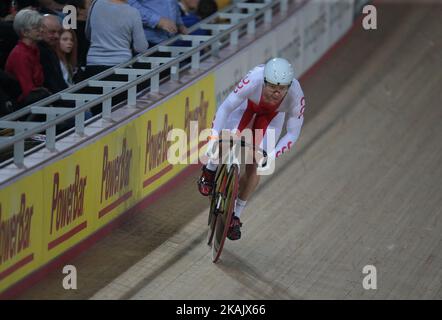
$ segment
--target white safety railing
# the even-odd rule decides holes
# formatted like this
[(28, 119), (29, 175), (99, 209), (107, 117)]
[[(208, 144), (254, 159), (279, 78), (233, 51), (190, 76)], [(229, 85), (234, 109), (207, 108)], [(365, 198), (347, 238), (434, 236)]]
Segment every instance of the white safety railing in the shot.
[[(149, 80), (150, 84), (142, 93), (158, 93), (160, 89), (160, 73), (169, 69), (171, 80), (178, 81), (183, 70), (190, 68), (191, 72), (199, 70), (201, 61), (209, 56), (217, 58), (220, 50), (227, 46), (237, 46), (240, 37), (254, 35), (259, 24), (271, 24), (273, 15), (278, 14), (284, 16), (287, 12), (289, 2), (300, 5), (306, 0), (259, 0), (249, 3), (244, 0), (240, 0), (209, 17), (188, 29), (190, 33), (198, 29), (210, 31), (211, 35), (178, 35), (150, 49), (146, 53), (138, 55), (126, 63), (120, 64), (40, 101), (0, 118), (0, 129), (13, 129), (13, 136), (0, 136), (0, 153), (13, 146), (13, 158), (5, 160), (0, 167), (14, 163), (18, 168), (22, 167), (26, 155), (42, 148), (55, 152), (55, 142), (67, 133), (56, 135), (56, 126), (69, 119), (75, 118), (75, 126), (67, 134), (74, 132), (80, 136), (84, 134), (86, 125), (100, 118), (109, 121), (117, 106), (112, 106), (112, 98), (122, 93), (127, 92), (127, 100), (124, 105), (137, 108), (136, 100), (139, 93), (136, 86)], [(45, 133), (45, 141), (38, 147), (25, 151), (25, 141), (37, 134)], [(102, 113), (85, 121), (85, 112), (101, 103)], [(21, 120), (31, 115), (46, 115), (46, 122), (34, 122)], [(114, 74), (127, 75), (127, 81), (106, 81), (102, 79)], [(102, 88), (102, 94), (77, 93), (87, 87)], [(74, 101), (76, 106), (72, 108), (60, 107), (52, 107), (59, 101)], [(177, 40), (190, 41), (191, 46), (174, 46)], [(154, 55), (158, 52), (169, 52), (172, 57), (159, 57)], [(140, 68), (138, 63), (149, 64), (150, 68)], [(185, 62), (190, 59), (190, 63)]]

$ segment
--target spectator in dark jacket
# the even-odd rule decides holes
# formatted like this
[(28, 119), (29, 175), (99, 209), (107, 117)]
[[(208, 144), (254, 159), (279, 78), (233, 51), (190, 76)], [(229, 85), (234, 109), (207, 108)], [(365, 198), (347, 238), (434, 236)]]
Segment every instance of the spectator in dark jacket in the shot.
[(68, 86), (64, 80), (62, 71), (60, 65), (59, 59), (56, 53), (56, 49), (59, 45), (60, 34), (62, 27), (59, 19), (53, 15), (44, 15), (42, 21), (42, 40), (38, 44), (40, 51), (40, 59), (44, 74), (44, 85), (53, 93), (66, 89)]
[[(87, 14), (91, 0), (33, 0), (34, 1), (38, 1), (42, 7), (41, 12), (55, 15), (62, 19), (67, 15), (62, 11), (64, 6), (69, 5), (73, 5), (76, 9), (76, 18), (77, 18), (75, 31), (76, 33), (76, 37), (78, 40), (78, 62), (79, 66), (85, 66), (87, 53), (90, 44), (85, 35), (85, 27)], [(30, 2), (31, 0), (25, 0)]]
[(0, 117), (6, 115), (15, 111), (17, 107), (17, 100), (21, 93), (20, 85), (16, 79), (7, 73), (0, 69)]
[(39, 2), (39, 0), (15, 0), (15, 11), (17, 12), (23, 9), (32, 9), (36, 10), (40, 12), (41, 8)]
[(9, 54), (18, 42), (18, 37), (13, 28), (13, 21), (15, 14), (13, 10), (12, 4), (12, 0), (3, 0), (5, 1), (0, 3), (0, 68), (4, 68), (7, 58)]
[(197, 7), (196, 15), (202, 20), (210, 16), (218, 11), (218, 6), (216, 1), (214, 0), (200, 0)]

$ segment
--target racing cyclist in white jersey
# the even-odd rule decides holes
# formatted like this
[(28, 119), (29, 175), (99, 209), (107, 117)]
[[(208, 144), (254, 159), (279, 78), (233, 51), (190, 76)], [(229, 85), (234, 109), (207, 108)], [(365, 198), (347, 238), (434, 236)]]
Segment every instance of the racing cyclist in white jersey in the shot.
[[(304, 95), (299, 83), (294, 77), (294, 71), (291, 64), (283, 58), (273, 58), (264, 65), (259, 65), (252, 69), (239, 83), (217, 110), (212, 128), (212, 134), (209, 138), (208, 152), (213, 149), (213, 144), (219, 140), (219, 135), (222, 130), (226, 129), (240, 133), (245, 129), (252, 129), (255, 145), (259, 145), (272, 158), (278, 157), (292, 148), (299, 136), (303, 122), (303, 115), (305, 107)], [(257, 172), (257, 164), (255, 160), (253, 164), (246, 164), (245, 173), (240, 180), (239, 194), (235, 204), (234, 214), (227, 237), (232, 240), (238, 240), (241, 236), (240, 226), (241, 228), (240, 216), (247, 202), (259, 183), (259, 176)], [(200, 193), (207, 197), (212, 191), (217, 164), (209, 158), (207, 165), (203, 166), (201, 176), (198, 182), (198, 186)], [(275, 135), (276, 147), (272, 150), (268, 150), (266, 132), (273, 128)], [(286, 113), (287, 117), (287, 133), (278, 141), (283, 127)], [(257, 142), (255, 135), (256, 130), (262, 130), (260, 135)]]

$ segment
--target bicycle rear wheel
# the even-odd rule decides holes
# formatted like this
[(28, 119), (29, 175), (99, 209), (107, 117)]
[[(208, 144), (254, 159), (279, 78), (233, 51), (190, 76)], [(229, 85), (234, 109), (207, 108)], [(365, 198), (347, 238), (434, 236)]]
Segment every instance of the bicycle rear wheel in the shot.
[(214, 226), (215, 232), (214, 236), (214, 240), (212, 244), (212, 260), (215, 264), (218, 261), (224, 246), (225, 241), (232, 217), (234, 209), (236, 199), (238, 194), (239, 184), (239, 169), (237, 165), (232, 165), (228, 174), (227, 183), (224, 191), (224, 195), (223, 210), (217, 216)]

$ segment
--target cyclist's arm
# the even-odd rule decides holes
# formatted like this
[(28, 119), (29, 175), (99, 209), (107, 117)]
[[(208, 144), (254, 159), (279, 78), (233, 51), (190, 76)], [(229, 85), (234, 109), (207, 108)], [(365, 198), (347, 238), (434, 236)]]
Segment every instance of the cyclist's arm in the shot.
[(229, 115), (236, 109), (245, 101), (246, 101), (256, 86), (259, 85), (257, 82), (250, 79), (246, 75), (246, 77), (242, 79), (236, 87), (228, 96), (219, 107), (216, 113), (212, 128), (212, 136), (218, 136), (221, 132), (221, 130), (225, 129)]
[(296, 97), (296, 104), (290, 113), (289, 118), (287, 122), (287, 133), (279, 141), (275, 149), (275, 154), (276, 158), (283, 154), (291, 149), (299, 137), (304, 119), (303, 115), (305, 107), (305, 100), (303, 94)]
[(290, 148), (294, 145), (298, 138), (300, 133), (303, 121), (303, 117), (302, 116), (299, 120), (297, 117), (290, 117), (287, 122), (287, 132), (279, 141), (276, 147), (275, 146), (276, 155), (275, 153), (276, 158), (277, 158), (284, 153), (290, 150)]
[(245, 99), (242, 99), (232, 92), (223, 102), (218, 109), (216, 113), (215, 118), (213, 122), (212, 135), (216, 136), (220, 134), (221, 130), (225, 128), (228, 117)]

